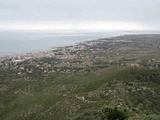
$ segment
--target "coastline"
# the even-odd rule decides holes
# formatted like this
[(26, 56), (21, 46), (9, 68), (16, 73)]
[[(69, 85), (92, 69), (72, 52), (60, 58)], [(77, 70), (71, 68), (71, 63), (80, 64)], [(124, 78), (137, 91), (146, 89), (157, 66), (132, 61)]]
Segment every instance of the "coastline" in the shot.
[[(143, 64), (141, 65), (145, 56), (149, 56), (149, 54), (153, 54), (153, 51), (155, 51), (156, 55), (151, 57), (152, 58), (148, 57), (147, 63), (149, 68), (158, 68), (160, 62), (158, 56), (155, 56), (159, 54), (158, 50), (160, 49), (159, 45), (159, 41), (160, 35), (151, 34), (145, 35), (143, 34), (135, 35), (131, 34), (133, 35), (124, 35), (113, 37), (108, 38), (104, 38), (93, 40), (82, 42), (72, 46), (57, 47), (56, 49), (34, 53), (15, 55), (10, 56), (6, 56), (0, 59), (0, 65), (2, 70), (10, 70), (15, 73), (19, 75), (24, 74), (33, 73), (37, 71), (37, 70), (41, 73), (52, 73), (56, 72), (61, 73), (70, 73), (79, 72), (77, 73), (86, 72), (86, 73), (91, 70), (95, 70), (101, 68), (105, 68), (111, 66), (130, 66), (143, 67)], [(155, 47), (151, 44), (156, 43), (156, 47)], [(152, 62), (149, 61), (154, 61)]]
[(58, 58), (63, 59), (74, 58), (74, 56), (70, 57), (72, 56), (68, 57), (70, 56), (66, 55), (66, 52), (69, 53), (80, 50), (84, 50), (86, 47), (87, 46), (92, 46), (102, 42), (103, 41), (105, 40), (103, 39), (110, 39), (108, 38), (101, 38), (94, 40), (90, 40), (83, 42), (77, 43), (74, 45), (65, 46), (59, 47), (52, 47), (52, 49), (48, 50), (47, 50), (36, 52), (30, 53), (32, 52), (28, 53), (17, 54), (9, 55), (4, 55), (0, 56), (0, 59), (1, 61), (9, 59), (13, 61), (11, 62), (20, 62), (30, 59), (34, 59), (48, 57), (48, 58), (55, 57), (55, 58), (60, 55), (59, 54), (63, 55), (62, 54), (66, 56), (64, 57), (62, 57), (62, 56)]
[[(6, 33), (4, 30), (1, 34), (1, 39), (0, 44), (2, 44), (0, 55), (0, 59), (9, 57), (10, 56), (21, 56), (19, 55), (33, 56), (33, 54), (37, 54), (40, 53), (40, 54), (44, 53), (48, 51), (51, 51), (60, 47), (70, 46), (74, 46), (80, 43), (85, 43), (83, 42), (89, 41), (96, 40), (100, 38), (110, 38), (125, 35), (129, 35), (136, 34), (134, 35), (143, 34), (155, 34), (160, 33), (159, 31), (116, 31), (96, 32), (87, 32), (65, 33), (61, 33), (61, 38), (60, 35), (59, 37), (60, 33), (50, 32), (43, 31), (43, 32), (33, 32), (35, 33), (30, 32), (14, 31), (14, 35), (12, 31)], [(45, 32), (45, 34), (43, 33), (44, 32)], [(34, 36), (34, 40), (33, 38)], [(38, 41), (38, 45), (37, 43)]]
[(52, 48), (62, 47), (66, 46), (75, 45), (82, 42), (103, 38), (111, 37), (123, 34), (123, 32), (119, 32), (115, 31), (111, 32), (108, 31), (104, 32), (77, 32), (57, 33), (53, 31), (47, 32), (46, 31), (42, 32), (39, 33), (38, 31), (32, 32), (22, 32), (15, 31), (13, 32), (4, 32), (0, 34), (0, 39), (1, 37), (0, 44), (2, 45), (0, 49), (0, 56), (6, 56), (23, 54), (30, 53), (34, 53), (41, 52), (45, 51), (52, 50)]
[[(98, 44), (102, 44), (108, 40), (112, 40), (115, 39), (116, 41), (113, 42), (119, 41), (117, 42), (131, 42), (124, 38), (126, 37), (124, 36), (133, 36), (138, 34), (123, 34), (124, 35), (115, 36), (113, 37), (101, 38), (93, 40), (88, 40), (78, 43), (77, 43), (74, 45), (65, 46), (61, 47), (52, 47), (52, 49), (48, 50), (41, 51), (32, 53), (16, 54), (12, 55), (8, 55), (0, 56), (0, 61), (10, 60), (14, 63), (18, 63), (23, 61), (31, 59), (44, 58), (46, 57), (47, 58), (65, 59), (73, 59), (79, 56), (76, 55), (78, 54), (74, 54), (74, 52), (78, 52), (77, 53), (81, 51), (86, 49), (87, 48), (95, 46)], [(139, 34), (140, 35), (156, 35), (154, 34)], [(118, 41), (117, 38), (121, 38), (121, 37), (125, 37), (123, 38), (119, 40)]]

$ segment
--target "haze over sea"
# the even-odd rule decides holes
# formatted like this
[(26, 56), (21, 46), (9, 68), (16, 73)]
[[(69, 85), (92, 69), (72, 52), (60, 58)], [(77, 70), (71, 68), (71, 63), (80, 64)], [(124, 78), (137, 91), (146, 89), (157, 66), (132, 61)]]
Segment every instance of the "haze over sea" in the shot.
[(152, 34), (156, 34), (160, 33), (159, 31), (114, 31), (98, 32), (94, 32), (70, 31), (53, 31), (49, 30), (44, 31), (40, 30), (36, 31), (24, 31), (20, 30), (10, 31), (5, 31), (1, 30), (0, 33), (0, 56), (9, 55), (19, 54), (30, 53), (39, 52), (41, 51), (50, 50), (56, 47), (61, 47), (65, 46), (72, 45), (86, 41), (93, 40), (101, 38), (105, 38), (117, 36), (121, 35), (132, 34), (145, 34), (149, 33)]

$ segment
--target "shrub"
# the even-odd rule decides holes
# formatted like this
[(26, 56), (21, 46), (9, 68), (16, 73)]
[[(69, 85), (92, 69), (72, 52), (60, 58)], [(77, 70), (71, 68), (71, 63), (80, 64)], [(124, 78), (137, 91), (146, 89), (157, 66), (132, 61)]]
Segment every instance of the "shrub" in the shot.
[(106, 115), (108, 120), (127, 120), (128, 118), (128, 112), (126, 110), (118, 109), (117, 107), (113, 108), (106, 107), (102, 109), (102, 112)]

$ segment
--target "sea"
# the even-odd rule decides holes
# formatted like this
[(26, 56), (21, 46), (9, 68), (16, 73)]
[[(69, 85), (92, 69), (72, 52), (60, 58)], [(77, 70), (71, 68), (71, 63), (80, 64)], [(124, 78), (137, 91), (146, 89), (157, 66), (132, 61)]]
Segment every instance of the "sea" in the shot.
[(28, 53), (32, 53), (49, 50), (56, 49), (57, 47), (61, 47), (73, 45), (87, 41), (94, 40), (102, 38), (108, 38), (122, 35), (135, 34), (160, 34), (160, 31), (105, 31), (101, 32), (97, 31), (92, 32), (80, 31), (64, 31), (46, 30), (0, 30), (0, 56), (11, 55)]

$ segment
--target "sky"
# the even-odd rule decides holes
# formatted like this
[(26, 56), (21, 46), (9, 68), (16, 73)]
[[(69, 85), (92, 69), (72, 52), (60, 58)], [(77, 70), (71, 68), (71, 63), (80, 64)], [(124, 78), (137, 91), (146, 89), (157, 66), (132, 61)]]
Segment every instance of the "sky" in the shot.
[(94, 30), (160, 30), (160, 0), (0, 0), (0, 29), (63, 29)]

